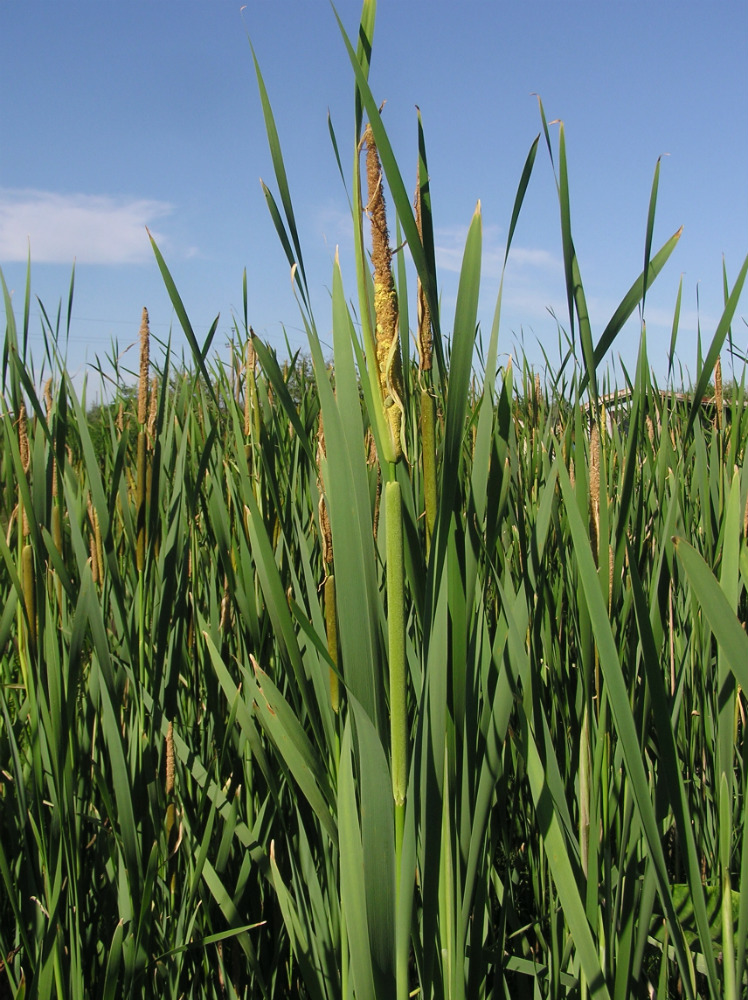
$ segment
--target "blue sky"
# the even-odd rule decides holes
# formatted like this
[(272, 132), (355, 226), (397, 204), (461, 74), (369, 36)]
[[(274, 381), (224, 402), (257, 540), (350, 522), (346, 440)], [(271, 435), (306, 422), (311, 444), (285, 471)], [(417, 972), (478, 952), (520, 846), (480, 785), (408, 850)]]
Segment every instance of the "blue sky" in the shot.
[[(250, 323), (284, 355), (284, 329), (293, 348), (305, 345), (286, 263), (260, 190), (261, 177), (275, 190), (248, 38), (255, 46), (278, 124), (313, 294), (316, 320), (323, 338), (331, 323), (327, 294), (336, 245), (348, 294), (355, 293), (350, 217), (326, 126), (329, 108), (347, 172), (352, 160), (353, 76), (331, 8), (325, 0), (247, 0), (244, 11), (239, 0), (6, 1), (0, 5), (0, 265), (21, 318), (29, 241), (33, 289), (51, 316), (66, 299), (73, 263), (77, 265), (68, 363), (76, 374), (118, 352), (132, 369), (142, 305), (148, 306), (155, 336), (183, 343), (144, 229), (152, 230), (175, 278), (199, 339), (221, 313), (215, 347), (223, 351), (242, 308), (242, 271), (247, 268)], [(677, 355), (686, 372), (695, 369), (697, 317), (707, 346), (722, 309), (722, 256), (733, 281), (748, 251), (748, 130), (746, 126), (748, 14), (742, 2), (480, 2), (379, 0), (371, 80), (404, 175), (416, 167), (416, 104), (422, 112), (429, 158), (444, 329), (449, 334), (464, 236), (479, 198), (485, 232), (481, 316), (486, 335), (492, 318), (507, 227), (523, 163), (540, 124), (536, 92), (550, 118), (565, 121), (571, 195), (572, 227), (596, 338), (642, 266), (648, 200), (657, 158), (662, 156), (655, 247), (684, 225), (681, 241), (647, 300), (648, 345), (653, 366), (663, 378), (678, 283), (683, 274), (683, 301)], [(548, 151), (541, 145), (507, 271), (500, 349), (506, 354), (521, 344), (533, 364), (558, 357), (558, 330), (549, 308), (567, 329), (558, 204)], [(640, 331), (637, 322), (622, 334), (610, 355), (633, 368)], [(342, 0), (336, 6), (350, 34), (357, 30), (360, 3)], [(745, 296), (733, 327), (737, 347), (748, 346)], [(40, 361), (39, 309), (33, 299), (31, 348)]]

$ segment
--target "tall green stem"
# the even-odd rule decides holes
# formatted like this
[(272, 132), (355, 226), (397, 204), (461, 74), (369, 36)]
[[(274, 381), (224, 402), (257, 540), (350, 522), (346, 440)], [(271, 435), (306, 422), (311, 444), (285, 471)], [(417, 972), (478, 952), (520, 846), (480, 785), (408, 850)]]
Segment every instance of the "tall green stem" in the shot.
[[(395, 812), (395, 845), (396, 899), (399, 903), (403, 846), (408, 758), (407, 692), (405, 644), (404, 577), (401, 487), (397, 481), (387, 482), (385, 490), (387, 605), (388, 628), (392, 786)], [(398, 948), (397, 976), (397, 996), (402, 1000), (408, 997), (408, 978), (407, 957), (404, 961)]]

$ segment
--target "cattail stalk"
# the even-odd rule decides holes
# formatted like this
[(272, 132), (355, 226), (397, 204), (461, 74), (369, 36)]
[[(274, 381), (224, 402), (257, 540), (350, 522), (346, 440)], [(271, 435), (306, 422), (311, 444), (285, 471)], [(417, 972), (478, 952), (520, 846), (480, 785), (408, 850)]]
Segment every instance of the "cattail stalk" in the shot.
[(589, 486), (589, 504), (590, 532), (592, 549), (595, 562), (599, 567), (599, 540), (600, 518), (600, 436), (597, 422), (591, 427), (590, 439)]
[[(403, 455), (405, 440), (402, 361), (400, 347), (398, 305), (391, 266), (392, 253), (389, 244), (381, 165), (371, 128), (368, 124), (363, 137), (367, 151), (366, 164), (368, 191), (368, 209), (371, 221), (377, 372), (385, 419), (389, 429), (389, 439), (384, 445), (388, 453), (384, 457), (389, 464), (389, 473), (385, 488), (386, 540), (386, 569), (392, 783), (395, 817), (396, 906), (400, 901), (408, 759), (407, 680), (405, 649), (405, 613), (402, 505), (401, 487), (395, 478), (395, 465)], [(397, 996), (402, 999), (408, 995), (407, 965), (398, 960), (396, 972)]]
[(322, 478), (322, 465), (326, 455), (326, 447), (322, 411), (319, 416), (317, 439), (317, 485), (320, 493), (318, 512), (322, 546), (323, 563), (325, 567), (324, 594), (324, 603), (326, 634), (329, 655), (334, 666), (329, 672), (329, 681), (331, 705), (335, 713), (339, 713), (339, 693), (337, 628), (335, 582), (333, 567), (333, 548), (331, 527)]
[(387, 580), (387, 602), (389, 654), (390, 708), (393, 794), (396, 810), (404, 808), (407, 785), (407, 760), (406, 659), (405, 655), (404, 576), (401, 486), (396, 480), (387, 483), (385, 488)]
[(338, 659), (337, 622), (335, 596), (335, 579), (334, 574), (330, 574), (325, 578), (324, 589), (325, 619), (328, 652), (335, 668), (330, 668), (329, 679), (331, 706), (336, 715), (339, 711), (339, 681), (337, 671)]
[(136, 565), (139, 573), (143, 573), (145, 562), (146, 536), (146, 500), (147, 484), (146, 461), (146, 427), (148, 415), (149, 393), (149, 320), (147, 308), (143, 308), (141, 325), (139, 334), (140, 342), (140, 372), (138, 392), (138, 428), (137, 453), (136, 504), (136, 526), (137, 532), (136, 555)]
[[(28, 632), (28, 643), (30, 651), (34, 653), (36, 649), (37, 637), (35, 580), (35, 571), (33, 547), (29, 541), (30, 525), (26, 508), (19, 490), (18, 508), (21, 514), (21, 577)], [(18, 422), (19, 450), (23, 474), (28, 480), (28, 471), (30, 467), (30, 451), (28, 438), (27, 415), (25, 405), (21, 403)]]
[(436, 402), (430, 389), (426, 388), (421, 390), (420, 405), (420, 420), (425, 518), (426, 557), (429, 557), (432, 538), (436, 519), (437, 498), (436, 449), (435, 436)]
[[(58, 481), (58, 467), (56, 458), (53, 458), (52, 481), (52, 536), (57, 552), (62, 555), (62, 528)], [(52, 391), (52, 378), (50, 377), (45, 384), (44, 393), (46, 408), (47, 423), (51, 430), (53, 404)], [(62, 581), (58, 581), (60, 588)]]

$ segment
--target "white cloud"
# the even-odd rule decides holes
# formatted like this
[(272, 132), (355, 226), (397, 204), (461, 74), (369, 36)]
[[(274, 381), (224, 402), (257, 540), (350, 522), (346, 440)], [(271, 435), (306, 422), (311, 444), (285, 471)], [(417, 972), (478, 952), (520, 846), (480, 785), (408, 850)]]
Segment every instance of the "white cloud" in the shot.
[(63, 194), (48, 191), (9, 189), (0, 188), (0, 262), (21, 262), (26, 260), (30, 248), (33, 262), (71, 264), (74, 259), (79, 263), (120, 264), (152, 261), (152, 252), (145, 227), (148, 226), (162, 251), (167, 241), (153, 229), (154, 221), (169, 215), (172, 211), (172, 205), (157, 200), (117, 198), (105, 195)]
[(350, 210), (344, 205), (332, 201), (328, 201), (318, 207), (313, 214), (314, 225), (327, 246), (334, 252), (336, 247), (353, 248), (353, 224)]
[[(461, 269), (468, 226), (439, 227), (435, 232), (435, 249), (437, 266), (443, 270), (459, 274)], [(511, 249), (509, 259), (509, 270), (534, 269), (563, 274), (563, 265), (561, 260), (549, 251), (542, 249), (519, 247), (515, 245)], [(483, 229), (482, 254), (482, 274), (486, 276), (499, 276), (504, 262), (504, 246), (498, 227), (486, 225)]]

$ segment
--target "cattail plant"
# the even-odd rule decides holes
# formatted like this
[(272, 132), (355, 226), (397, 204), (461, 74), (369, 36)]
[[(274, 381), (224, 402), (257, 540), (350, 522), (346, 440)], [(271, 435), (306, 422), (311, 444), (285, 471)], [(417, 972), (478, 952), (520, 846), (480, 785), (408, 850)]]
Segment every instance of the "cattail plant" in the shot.
[(147, 310), (144, 306), (139, 334), (140, 351), (139, 356), (139, 377), (137, 403), (138, 434), (137, 443), (136, 498), (136, 529), (137, 533), (136, 564), (138, 573), (142, 574), (145, 566), (146, 534), (147, 470), (146, 468), (147, 426), (149, 403), (149, 318)]
[(317, 440), (317, 485), (319, 492), (318, 514), (322, 545), (322, 558), (325, 574), (323, 583), (324, 595), (325, 625), (328, 651), (334, 667), (329, 670), (330, 697), (333, 710), (337, 715), (339, 711), (339, 683), (337, 670), (338, 661), (337, 624), (335, 601), (335, 585), (332, 534), (327, 504), (324, 493), (322, 466), (326, 456), (326, 451), (323, 418), (320, 410), (318, 423)]
[[(58, 480), (58, 467), (56, 454), (53, 458), (51, 495), (52, 499), (51, 522), (51, 532), (56, 551), (61, 557), (63, 553), (62, 526), (62, 514), (61, 499), (59, 495)], [(44, 397), (48, 428), (52, 426), (53, 405), (52, 388), (52, 377), (46, 380), (44, 388)], [(58, 608), (62, 607), (62, 581), (57, 577), (57, 594)]]
[(594, 556), (597, 564), (599, 561), (600, 531), (600, 480), (601, 446), (600, 435), (598, 423), (594, 422), (591, 428), (589, 446), (590, 451), (589, 468), (589, 503), (590, 537)]
[[(382, 169), (372, 129), (367, 125), (364, 134), (368, 196), (367, 210), (371, 221), (371, 230), (377, 363), (380, 392), (390, 432), (389, 459), (392, 466), (402, 457), (404, 432), (403, 378), (399, 336), (397, 295), (392, 274), (392, 257), (387, 224)], [(395, 478), (393, 469), (385, 486), (387, 603), (392, 784), (396, 815), (396, 869), (399, 873), (402, 844), (408, 761), (408, 733), (405, 646), (405, 614), (401, 486)]]
[[(20, 515), (21, 559), (21, 575), (29, 652), (34, 656), (37, 646), (37, 630), (34, 550), (29, 538), (30, 532), (29, 518), (24, 499), (19, 489), (18, 508)], [(30, 455), (26, 407), (22, 402), (18, 418), (18, 439), (22, 474), (28, 479), (30, 465)]]

